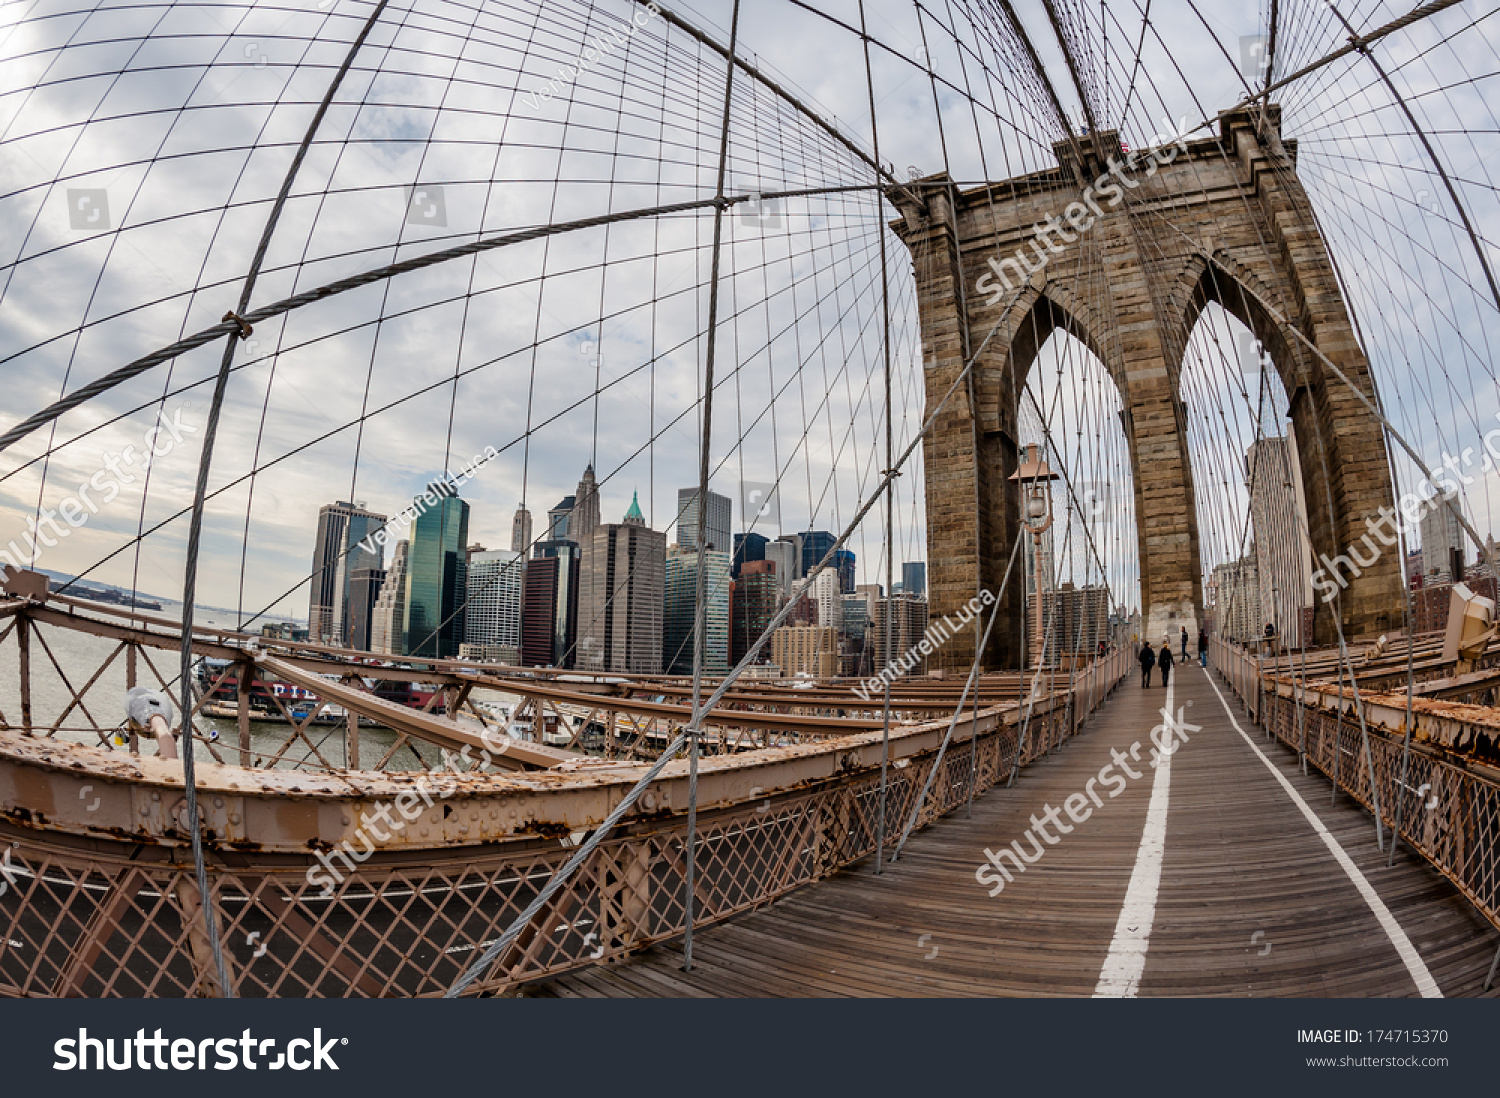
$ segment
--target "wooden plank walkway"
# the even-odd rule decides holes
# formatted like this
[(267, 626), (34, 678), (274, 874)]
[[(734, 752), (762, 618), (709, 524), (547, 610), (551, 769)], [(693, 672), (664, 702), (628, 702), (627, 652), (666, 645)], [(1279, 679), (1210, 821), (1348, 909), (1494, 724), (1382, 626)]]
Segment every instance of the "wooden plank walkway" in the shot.
[[(526, 986), (524, 994), (544, 996), (1087, 996), (1096, 992), (1141, 848), (1155, 771), (1135, 765), (1141, 776), (1063, 837), (993, 898), (975, 876), (986, 851), (1020, 839), (1048, 803), (1059, 808), (1111, 762), (1111, 748), (1147, 757), (1166, 692), (1128, 679), (1077, 739), (1021, 774), (1013, 788), (996, 788), (976, 799), (970, 820), (958, 811), (913, 837), (900, 861), (875, 877), (871, 859), (759, 910), (696, 933), (693, 972), (683, 972), (680, 940), (628, 959)], [(1179, 996), (1409, 996), (1419, 993), (1413, 974), (1362, 894), (1260, 756), (1233, 726), (1206, 673), (1194, 664), (1178, 670), (1174, 700), (1193, 729), (1171, 760), (1164, 849), (1139, 994)], [(1219, 681), (1227, 707), (1271, 764), (1290, 781), (1379, 896), (1444, 995), (1479, 995), (1500, 936), (1442, 876), (1403, 848), (1391, 868), (1376, 847), (1373, 818), (1341, 793), (1332, 808), (1327, 779), (1298, 773), (1295, 755), (1263, 737)]]

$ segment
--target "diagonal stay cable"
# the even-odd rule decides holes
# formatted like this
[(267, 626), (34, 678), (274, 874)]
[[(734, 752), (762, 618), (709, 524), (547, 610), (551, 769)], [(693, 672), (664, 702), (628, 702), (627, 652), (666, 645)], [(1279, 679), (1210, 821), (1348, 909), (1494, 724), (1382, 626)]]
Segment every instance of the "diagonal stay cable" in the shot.
[(693, 735), (697, 735), (703, 718), (715, 708), (746, 668), (752, 664), (767, 642), (868, 514), (934, 425), (940, 415), (1028, 288), (1022, 286), (1006, 305), (982, 341), (960, 371), (941, 399), (936, 403), (895, 464), (884, 472), (879, 482), (817, 566), (813, 568), (738, 664), (723, 678), (711, 696), (697, 710), (690, 726), (680, 732), (652, 765), (497, 940), (493, 942), (444, 994), (444, 998), (454, 998), (479, 979), (585, 862)]

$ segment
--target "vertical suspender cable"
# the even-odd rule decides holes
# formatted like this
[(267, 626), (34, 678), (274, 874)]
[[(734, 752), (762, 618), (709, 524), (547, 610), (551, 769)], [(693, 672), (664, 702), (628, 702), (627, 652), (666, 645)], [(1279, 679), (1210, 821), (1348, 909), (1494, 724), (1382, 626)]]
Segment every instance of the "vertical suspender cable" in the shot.
[[(894, 474), (893, 449), (893, 413), (890, 328), (889, 282), (887, 266), (886, 231), (883, 221), (883, 195), (877, 192), (876, 215), (882, 287), (881, 294), (883, 324), (882, 341), (885, 397), (886, 472)], [(882, 674), (883, 687), (883, 728), (880, 788), (877, 822), (875, 873), (882, 873), (886, 829), (891, 715), (891, 675)], [(886, 487), (885, 528), (886, 566), (885, 631), (885, 668), (889, 668), (893, 657), (893, 617), (894, 603), (893, 574), (894, 476), (890, 475)], [(860, 0), (859, 10), (877, 185), (880, 180), (880, 153), (871, 62), (864, 2)]]
[(691, 971), (694, 916), (697, 781), (700, 749), (701, 696), (706, 615), (706, 536), (715, 358), (726, 176), (735, 57), (740, 3), (735, 0), (731, 22), (717, 178), (705, 359), (696, 538), (697, 543), (693, 676), (693, 714), (689, 732), (689, 792), (684, 881), (685, 931), (684, 940), (684, 970)]
[[(206, 873), (196, 791), (192, 713), (192, 639), (197, 567), (208, 478), (217, 428), (236, 347), (249, 331), (249, 325), (240, 319), (239, 334), (231, 334), (225, 345), (205, 426), (187, 542), (180, 645), (180, 675), (186, 815), (191, 832), (191, 849), (202, 914), (222, 997), (231, 998), (235, 995), (223, 955)], [(354, 59), (383, 12), (387, 1), (380, 0), (353, 43), (329, 86), (291, 162), (267, 220), (244, 281), (235, 313), (224, 320), (239, 319), (247, 312), (257, 277), (291, 188), (315, 134)]]

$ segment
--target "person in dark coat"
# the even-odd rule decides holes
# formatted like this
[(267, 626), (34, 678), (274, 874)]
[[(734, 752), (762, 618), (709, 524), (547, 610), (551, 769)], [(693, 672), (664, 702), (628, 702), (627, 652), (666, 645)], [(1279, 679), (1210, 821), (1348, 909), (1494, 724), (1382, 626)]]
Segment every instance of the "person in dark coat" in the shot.
[(1146, 643), (1142, 647), (1138, 656), (1142, 671), (1142, 687), (1149, 687), (1152, 669), (1156, 662), (1155, 654), (1150, 644)]
[(1198, 650), (1200, 661), (1200, 666), (1206, 668), (1209, 643), (1208, 635), (1204, 629), (1200, 629), (1198, 640)]
[(1168, 686), (1170, 674), (1174, 661), (1169, 642), (1165, 639), (1156, 657), (1156, 663), (1160, 670), (1162, 683), (1164, 687)]
[(1185, 626), (1181, 627), (1180, 642), (1180, 646), (1181, 659), (1185, 662), (1188, 657), (1188, 649), (1189, 637)]

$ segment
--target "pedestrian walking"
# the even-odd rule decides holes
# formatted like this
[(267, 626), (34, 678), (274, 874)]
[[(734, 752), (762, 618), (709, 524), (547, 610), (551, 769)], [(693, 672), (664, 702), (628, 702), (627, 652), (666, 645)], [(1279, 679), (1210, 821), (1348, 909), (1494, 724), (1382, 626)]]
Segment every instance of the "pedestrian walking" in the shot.
[(1198, 650), (1201, 667), (1206, 668), (1209, 643), (1208, 635), (1204, 629), (1200, 629), (1198, 640)]
[(1188, 632), (1184, 625), (1181, 629), (1180, 642), (1180, 652), (1182, 661), (1185, 663), (1188, 658), (1188, 647), (1189, 639)]
[(1156, 664), (1160, 670), (1161, 679), (1163, 687), (1168, 686), (1170, 674), (1174, 661), (1170, 646), (1169, 641), (1164, 639), (1161, 649), (1156, 657)]
[(1151, 645), (1147, 641), (1140, 650), (1138, 657), (1142, 670), (1142, 688), (1150, 686), (1151, 671), (1156, 662), (1156, 658)]

